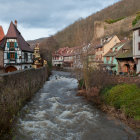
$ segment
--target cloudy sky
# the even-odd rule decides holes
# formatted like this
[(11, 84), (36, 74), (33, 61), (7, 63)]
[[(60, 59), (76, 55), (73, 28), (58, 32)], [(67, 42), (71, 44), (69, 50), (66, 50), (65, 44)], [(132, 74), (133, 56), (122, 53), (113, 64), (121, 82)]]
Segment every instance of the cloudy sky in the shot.
[(18, 22), (18, 28), (26, 40), (30, 40), (39, 38), (43, 37), (47, 37), (54, 34), (80, 18), (84, 18), (108, 6), (120, 0), (0, 0), (0, 25), (2, 25), (4, 29), (5, 34), (6, 33), (9, 26), (11, 20), (13, 21), (16, 19)]

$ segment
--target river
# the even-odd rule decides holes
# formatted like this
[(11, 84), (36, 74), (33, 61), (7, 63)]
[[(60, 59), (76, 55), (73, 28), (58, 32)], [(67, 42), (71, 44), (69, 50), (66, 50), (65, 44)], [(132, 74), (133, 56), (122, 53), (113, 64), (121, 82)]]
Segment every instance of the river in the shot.
[(49, 80), (45, 83), (43, 87), (33, 98), (21, 111), (21, 115), (18, 119), (16, 126), (16, 130), (14, 140), (136, 140), (136, 136), (135, 132), (125, 125), (118, 120), (113, 120), (115, 119), (110, 120), (107, 115), (99, 110), (91, 104), (81, 97), (76, 97), (78, 83), (76, 79), (71, 77), (71, 74), (67, 72), (63, 72), (53, 71), (53, 73)]

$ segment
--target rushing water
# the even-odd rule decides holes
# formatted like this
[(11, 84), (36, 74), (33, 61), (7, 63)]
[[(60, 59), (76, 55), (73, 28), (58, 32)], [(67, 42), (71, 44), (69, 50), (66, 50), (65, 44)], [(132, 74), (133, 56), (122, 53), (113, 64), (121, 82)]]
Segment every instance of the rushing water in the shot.
[(86, 100), (81, 97), (76, 96), (77, 83), (77, 79), (71, 78), (70, 73), (64, 72), (58, 72), (54, 71), (52, 76), (51, 76), (49, 81), (46, 82), (44, 86), (35, 96), (30, 103), (25, 106), (21, 112), (21, 116), (18, 121), (16, 126), (17, 130), (15, 136), (15, 140), (136, 140), (136, 136), (134, 132), (129, 128), (117, 120), (109, 120), (107, 116), (101, 112), (92, 105), (89, 104)]

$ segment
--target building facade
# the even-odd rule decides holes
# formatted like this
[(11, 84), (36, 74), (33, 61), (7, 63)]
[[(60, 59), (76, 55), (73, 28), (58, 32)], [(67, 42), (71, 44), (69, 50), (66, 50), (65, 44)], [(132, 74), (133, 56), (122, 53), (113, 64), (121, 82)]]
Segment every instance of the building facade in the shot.
[(6, 35), (0, 42), (0, 47), (3, 51), (3, 67), (4, 67), (6, 72), (10, 72), (18, 70), (22, 70), (25, 69), (30, 68), (32, 67), (33, 59), (33, 51), (30, 47), (29, 45), (24, 39), (19, 31), (18, 32), (17, 25), (17, 21), (15, 21), (15, 25), (12, 21), (10, 25), (10, 26)]
[(43, 61), (40, 55), (40, 50), (39, 52), (40, 48), (39, 50), (39, 44), (36, 44), (35, 49), (34, 47), (33, 59), (33, 63), (32, 67), (35, 68), (39, 68), (43, 66)]
[(123, 74), (127, 74), (132, 75), (136, 73), (136, 64), (133, 58), (133, 44), (132, 40), (129, 40), (129, 41), (125, 43), (125, 44), (120, 50), (116, 57), (116, 58), (118, 62), (118, 71), (121, 75), (121, 73)]
[(59, 67), (63, 67), (64, 63), (64, 56), (69, 48), (67, 47), (63, 48), (61, 48), (56, 51), (52, 54), (52, 65), (55, 66)]
[(123, 47), (125, 43), (123, 42), (119, 42), (121, 43), (118, 43), (112, 48), (111, 49), (104, 57), (104, 66), (106, 70), (112, 70), (114, 72), (118, 73), (118, 62), (116, 58), (116, 56), (119, 52), (119, 50)]
[(120, 43), (120, 42), (119, 38), (115, 35), (116, 36), (108, 37), (101, 39), (101, 43), (100, 44), (95, 46), (95, 61), (100, 64), (103, 64), (104, 58), (104, 57), (110, 50), (110, 49), (114, 47), (114, 45), (118, 44), (116, 43)]
[(68, 68), (73, 67), (74, 57), (74, 48), (69, 48), (66, 52), (64, 56), (64, 67), (70, 67)]
[(140, 73), (140, 22), (136, 24), (136, 25), (133, 29), (133, 56), (136, 63), (136, 72), (139, 73)]

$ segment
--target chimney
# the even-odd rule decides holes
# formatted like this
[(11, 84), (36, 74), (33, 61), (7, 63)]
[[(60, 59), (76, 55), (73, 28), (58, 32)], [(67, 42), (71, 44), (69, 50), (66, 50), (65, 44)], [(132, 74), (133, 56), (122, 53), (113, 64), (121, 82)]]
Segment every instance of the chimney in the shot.
[(15, 20), (15, 25), (17, 28), (17, 20)]

